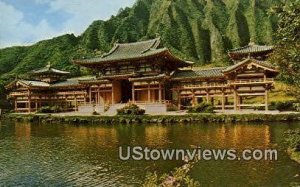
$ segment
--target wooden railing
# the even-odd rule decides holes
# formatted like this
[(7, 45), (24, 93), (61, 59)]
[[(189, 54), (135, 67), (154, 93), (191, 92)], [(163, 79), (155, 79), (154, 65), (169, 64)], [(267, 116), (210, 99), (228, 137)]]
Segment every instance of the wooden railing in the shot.
[(246, 79), (232, 80), (228, 80), (227, 83), (217, 83), (199, 84), (181, 85), (176, 87), (175, 89), (191, 89), (208, 88), (223, 88), (227, 87), (231, 84), (241, 84), (258, 83), (273, 83), (274, 81), (274, 79), (272, 78), (262, 78), (260, 79)]
[(13, 96), (28, 96), (28, 92), (12, 92), (8, 95)]
[(274, 79), (272, 78), (265, 78), (267, 79), (261, 78), (263, 79), (245, 79), (233, 80), (229, 80), (228, 83), (231, 84), (242, 84), (257, 83), (270, 83), (274, 82)]
[[(67, 95), (65, 96), (80, 95), (87, 95), (87, 92), (83, 91), (73, 91), (69, 92), (57, 92), (53, 94), (41, 94), (43, 93), (38, 94), (34, 93), (36, 94), (31, 94), (32, 97), (36, 96), (37, 97), (50, 97), (63, 96)], [(27, 92), (12, 92), (8, 95), (13, 96), (29, 96), (29, 93)]]
[(229, 84), (219, 83), (212, 83), (208, 84), (199, 84), (189, 85), (179, 86), (175, 88), (187, 89), (191, 89), (196, 88), (194, 89), (201, 88), (213, 88), (218, 87), (222, 88), (223, 87), (227, 87), (228, 85)]
[(135, 101), (133, 102), (132, 100), (132, 103), (137, 104), (143, 105), (150, 104), (168, 104), (171, 102), (168, 100), (157, 101), (159, 100), (155, 101), (149, 101), (151, 102), (147, 101)]

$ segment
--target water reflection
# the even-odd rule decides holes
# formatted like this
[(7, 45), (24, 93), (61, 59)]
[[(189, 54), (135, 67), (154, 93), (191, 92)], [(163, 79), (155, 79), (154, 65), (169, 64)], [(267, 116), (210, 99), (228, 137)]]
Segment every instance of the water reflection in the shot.
[(300, 172), (299, 166), (290, 160), (284, 151), (283, 132), (289, 128), (297, 128), (300, 124), (272, 124), (261, 125), (237, 124), (233, 125), (223, 124), (165, 125), (144, 125), (88, 126), (76, 126), (60, 124), (50, 125), (8, 122), (0, 122), (0, 186), (11, 186), (22, 185), (29, 186), (42, 184), (49, 185), (65, 185), (69, 186), (78, 185), (87, 185), (91, 186), (102, 185), (139, 185), (143, 179), (147, 171), (156, 171), (166, 172), (177, 166), (179, 162), (165, 161), (159, 161), (155, 162), (143, 161), (138, 162), (132, 161), (123, 162), (118, 159), (118, 147), (127, 145), (157, 148), (189, 148), (193, 146), (200, 146), (204, 148), (214, 149), (218, 148), (225, 149), (234, 148), (239, 151), (248, 148), (275, 148), (279, 150), (279, 161), (249, 161), (245, 162), (231, 161), (201, 161), (192, 171), (192, 177), (205, 185), (222, 185), (226, 184), (237, 185), (286, 185), (292, 182), (299, 182), (299, 177), (293, 177)]
[(72, 141), (76, 140), (76, 146), (84, 148), (88, 148), (90, 146), (101, 148), (113, 148), (117, 147), (118, 143), (118, 133), (116, 129), (115, 128), (93, 127), (87, 127), (89, 128), (83, 127), (72, 127), (64, 131), (65, 136), (68, 137), (72, 137)]
[(21, 141), (23, 138), (27, 141), (30, 141), (31, 135), (31, 125), (27, 123), (22, 123), (16, 122), (15, 127), (14, 125), (15, 131), (15, 137), (19, 140), (17, 141)]
[(145, 129), (145, 141), (143, 144), (148, 147), (158, 148), (162, 148), (165, 147), (171, 143), (171, 138), (169, 134), (171, 130), (171, 129), (165, 126), (157, 125), (159, 126), (146, 126)]

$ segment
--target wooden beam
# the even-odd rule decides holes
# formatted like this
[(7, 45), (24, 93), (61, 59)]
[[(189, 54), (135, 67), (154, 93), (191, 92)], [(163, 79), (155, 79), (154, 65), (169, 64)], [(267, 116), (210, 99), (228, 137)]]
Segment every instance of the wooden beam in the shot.
[(159, 103), (163, 102), (162, 101), (162, 87), (160, 82), (159, 84)]
[(135, 86), (133, 82), (132, 84), (132, 100), (134, 104), (135, 102)]
[(148, 83), (148, 103), (152, 102), (151, 101), (151, 96), (150, 87), (150, 83)]
[(194, 108), (195, 104), (195, 93), (193, 89), (192, 90), (192, 105)]
[[(100, 91), (98, 90), (97, 94), (96, 103), (99, 104), (100, 104)], [(112, 98), (113, 98), (113, 97), (112, 96)]]
[(75, 96), (74, 95), (75, 99), (75, 111), (77, 111), (77, 97)]
[(225, 95), (223, 91), (222, 93), (222, 110), (224, 113), (225, 109)]
[(265, 106), (265, 104), (241, 104), (238, 106), (247, 107), (254, 107), (261, 106)]
[(89, 103), (92, 104), (92, 89), (93, 88), (89, 87)]
[(15, 110), (16, 112), (18, 108), (17, 104), (17, 102), (16, 98), (14, 102), (15, 104)]
[(240, 74), (236, 76), (239, 77), (257, 77), (262, 76), (260, 77), (264, 76), (264, 73), (243, 73), (245, 74)]
[(268, 105), (269, 100), (268, 102), (269, 99), (268, 96), (268, 91), (266, 88), (265, 93), (265, 110), (268, 111), (269, 110)]
[(114, 104), (115, 104), (114, 95), (115, 97), (114, 90), (116, 89), (112, 88), (111, 97), (111, 103)]
[(29, 89), (28, 91), (28, 111), (30, 114), (31, 110), (31, 93)]
[(208, 104), (209, 102), (209, 90), (206, 89), (206, 100)]
[(243, 96), (265, 96), (265, 93), (241, 93), (238, 95)]
[(179, 90), (177, 90), (177, 98), (178, 102), (177, 100), (178, 104), (178, 108), (180, 111), (181, 105), (181, 95)]
[(237, 108), (237, 92), (235, 87), (234, 89), (234, 109), (236, 112)]
[(37, 113), (38, 110), (38, 101), (36, 99), (35, 104), (35, 109)]

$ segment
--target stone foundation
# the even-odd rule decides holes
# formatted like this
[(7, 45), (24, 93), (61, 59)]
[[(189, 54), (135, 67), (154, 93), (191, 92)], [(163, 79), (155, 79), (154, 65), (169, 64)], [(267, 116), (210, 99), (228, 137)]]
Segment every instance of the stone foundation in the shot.
[(157, 114), (166, 113), (167, 111), (167, 109), (166, 104), (146, 104), (144, 105), (140, 108), (144, 108), (147, 114)]
[(104, 113), (104, 106), (102, 105), (94, 105), (96, 106), (90, 105), (80, 105), (82, 106), (78, 106), (78, 112), (83, 113), (93, 113), (95, 111), (98, 113)]

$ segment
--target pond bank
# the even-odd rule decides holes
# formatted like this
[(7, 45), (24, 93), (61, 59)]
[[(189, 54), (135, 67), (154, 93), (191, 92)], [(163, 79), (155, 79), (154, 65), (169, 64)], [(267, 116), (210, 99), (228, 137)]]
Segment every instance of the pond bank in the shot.
[(149, 123), (168, 124), (174, 124), (183, 123), (185, 124), (197, 122), (212, 123), (225, 123), (248, 122), (274, 122), (285, 121), (289, 122), (294, 121), (300, 121), (300, 113), (291, 113), (289, 114), (275, 114), (277, 115), (269, 114), (188, 114), (180, 116), (176, 115), (158, 115), (152, 116), (148, 115), (136, 116), (79, 116), (59, 116), (48, 114), (7, 114), (1, 117), (3, 118), (18, 121), (38, 122), (47, 123), (64, 123), (87, 124), (87, 123), (94, 124), (145, 124)]

